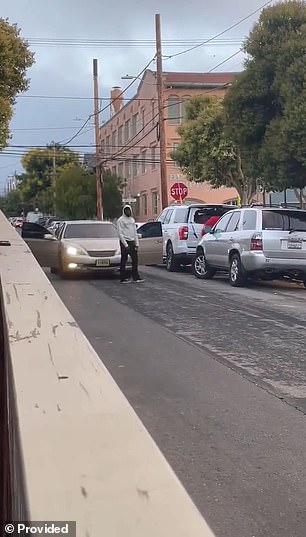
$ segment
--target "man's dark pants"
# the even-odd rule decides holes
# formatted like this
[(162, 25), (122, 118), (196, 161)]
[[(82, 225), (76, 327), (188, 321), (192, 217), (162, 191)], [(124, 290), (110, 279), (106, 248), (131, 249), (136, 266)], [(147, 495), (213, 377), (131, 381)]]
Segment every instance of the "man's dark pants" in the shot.
[(130, 255), (132, 262), (132, 277), (135, 282), (140, 278), (138, 271), (138, 254), (135, 242), (133, 241), (127, 241), (128, 247), (127, 249), (120, 241), (121, 253), (120, 276), (121, 281), (127, 280), (126, 264), (128, 259), (128, 255)]

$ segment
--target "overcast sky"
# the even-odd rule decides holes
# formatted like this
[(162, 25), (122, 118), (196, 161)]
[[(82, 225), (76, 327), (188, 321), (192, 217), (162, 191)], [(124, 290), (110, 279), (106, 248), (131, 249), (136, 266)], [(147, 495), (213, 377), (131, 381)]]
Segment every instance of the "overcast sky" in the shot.
[[(154, 21), (155, 13), (161, 13), (162, 39), (169, 40), (206, 39), (224, 30), (249, 14), (263, 4), (265, 0), (190, 0), (186, 2), (175, 0), (118, 0), (111, 2), (100, 0), (1, 0), (0, 16), (19, 26), (22, 30), (22, 36), (28, 38), (54, 38), (84, 40), (92, 39), (109, 40), (153, 40), (155, 36)], [(154, 47), (133, 46), (117, 47), (44, 46), (31, 44), (31, 48), (35, 53), (35, 65), (28, 71), (31, 82), (27, 97), (19, 97), (11, 125), (12, 138), (9, 144), (13, 146), (27, 146), (44, 145), (54, 140), (59, 142), (68, 140), (78, 129), (92, 111), (92, 59), (97, 58), (99, 62), (100, 97), (108, 98), (112, 86), (128, 84), (120, 79), (124, 74), (137, 75), (155, 54)], [(208, 71), (235, 52), (258, 18), (258, 13), (221, 37), (234, 42), (215, 46), (205, 46), (172, 59), (164, 60), (164, 71)], [(4, 187), (8, 176), (21, 170), (19, 158), (0, 153), (0, 192)], [(236, 71), (242, 69), (243, 55), (239, 54), (217, 70)], [(89, 130), (74, 140), (71, 145), (90, 145), (94, 143), (93, 132), (89, 123)], [(78, 100), (30, 98), (31, 95), (87, 97)], [(175, 48), (163, 45), (163, 54), (169, 55), (188, 48), (187, 44), (183, 43)], [(127, 95), (131, 96), (137, 88), (136, 83)], [(90, 146), (79, 151), (91, 151)], [(108, 101), (103, 101), (104, 107)]]

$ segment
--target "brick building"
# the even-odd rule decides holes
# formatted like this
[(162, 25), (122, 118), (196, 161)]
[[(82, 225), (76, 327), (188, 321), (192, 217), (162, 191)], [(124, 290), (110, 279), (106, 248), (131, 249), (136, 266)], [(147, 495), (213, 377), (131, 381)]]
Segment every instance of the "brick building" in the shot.
[[(156, 78), (156, 73), (147, 69), (138, 87), (136, 95), (130, 100), (124, 104), (120, 88), (113, 88), (111, 95), (113, 116), (100, 127), (100, 149), (104, 168), (109, 169), (121, 177), (124, 184), (124, 197), (133, 201), (135, 213), (139, 221), (145, 221), (156, 217), (161, 210), (160, 157), (158, 135), (158, 108)], [(175, 162), (171, 160), (170, 153), (178, 146), (180, 139), (177, 130), (183, 119), (186, 101), (196, 95), (205, 94), (223, 96), (235, 77), (236, 73), (196, 73), (164, 72), (164, 91), (165, 121), (167, 156), (167, 175), (169, 198), (171, 203), (170, 188), (176, 181), (183, 181), (188, 187), (189, 192), (188, 200), (219, 203), (230, 202), (234, 203), (237, 198), (237, 193), (235, 189), (227, 188), (212, 189), (209, 184), (189, 182)]]

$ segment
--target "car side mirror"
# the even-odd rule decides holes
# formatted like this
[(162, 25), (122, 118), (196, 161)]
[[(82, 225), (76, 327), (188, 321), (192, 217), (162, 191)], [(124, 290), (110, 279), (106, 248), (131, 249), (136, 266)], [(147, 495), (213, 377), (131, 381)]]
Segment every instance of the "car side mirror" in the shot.
[(57, 240), (55, 236), (53, 234), (49, 233), (48, 234), (44, 234), (43, 237), (43, 239), (52, 241)]
[(139, 239), (142, 239), (142, 234), (141, 233), (137, 233)]

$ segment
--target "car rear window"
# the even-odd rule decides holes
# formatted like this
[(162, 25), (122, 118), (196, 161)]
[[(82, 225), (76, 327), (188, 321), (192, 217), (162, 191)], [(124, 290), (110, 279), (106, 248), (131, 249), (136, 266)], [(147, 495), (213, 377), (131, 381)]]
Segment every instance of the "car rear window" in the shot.
[(214, 206), (216, 207), (206, 207), (198, 209), (196, 209), (194, 213), (193, 220), (195, 224), (205, 224), (207, 220), (209, 220), (211, 217), (216, 216), (220, 218), (226, 213), (230, 210), (236, 209), (234, 208), (236, 207), (231, 207), (225, 208), (227, 207)]
[(175, 213), (174, 219), (174, 223), (183, 223), (187, 222), (188, 208), (184, 207), (180, 207), (182, 208), (176, 208)]
[(282, 210), (275, 210), (271, 211), (267, 210), (263, 211), (262, 216), (262, 229), (265, 230), (300, 231), (306, 231), (306, 211), (295, 211), (291, 210), (289, 211), (284, 209)]
[(88, 224), (82, 223), (84, 224), (68, 224), (65, 231), (64, 239), (77, 238), (93, 239), (104, 238), (118, 238), (118, 234), (117, 230), (114, 225), (110, 224), (92, 224), (88, 223)]

